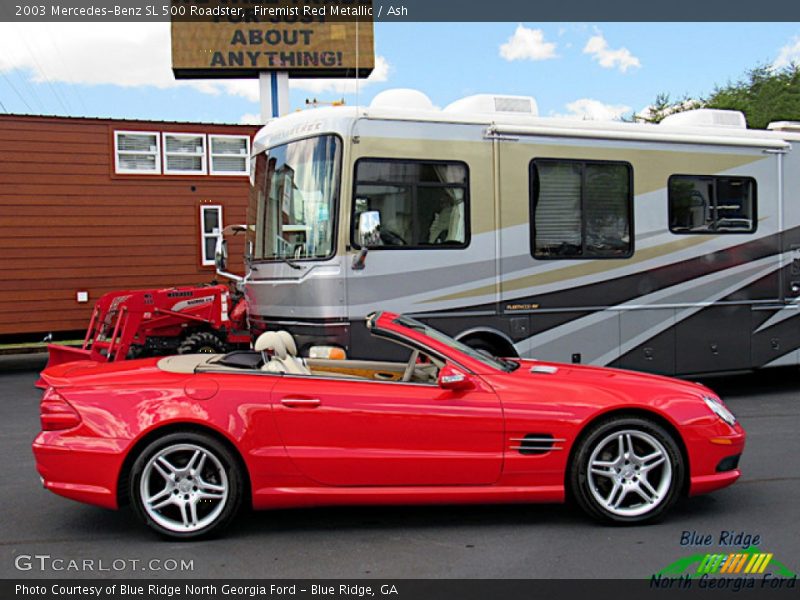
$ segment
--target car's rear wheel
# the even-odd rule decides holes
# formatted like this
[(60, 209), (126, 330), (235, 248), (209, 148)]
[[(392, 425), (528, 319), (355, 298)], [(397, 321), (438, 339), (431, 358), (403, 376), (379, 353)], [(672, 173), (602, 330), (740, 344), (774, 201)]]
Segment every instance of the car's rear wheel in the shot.
[(129, 492), (136, 513), (150, 527), (159, 533), (172, 538), (189, 539), (218, 533), (235, 517), (242, 503), (243, 493), (243, 476), (237, 460), (225, 446), (209, 435), (196, 432), (179, 432), (169, 434), (150, 443), (138, 456), (132, 467)]
[(658, 519), (676, 502), (681, 492), (685, 466), (679, 447), (671, 434), (658, 424), (650, 420), (636, 417), (608, 419), (593, 426), (583, 438), (575, 454), (571, 470), (571, 490), (576, 500), (583, 510), (595, 518), (618, 523), (641, 523)]

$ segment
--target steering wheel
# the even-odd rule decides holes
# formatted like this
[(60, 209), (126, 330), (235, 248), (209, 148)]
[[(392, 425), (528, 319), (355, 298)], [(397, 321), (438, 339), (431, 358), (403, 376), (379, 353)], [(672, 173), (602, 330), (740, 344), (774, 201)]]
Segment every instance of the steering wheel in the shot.
[(414, 349), (411, 354), (410, 358), (407, 364), (400, 382), (410, 382), (414, 374), (416, 368), (417, 360), (419, 356), (419, 350)]

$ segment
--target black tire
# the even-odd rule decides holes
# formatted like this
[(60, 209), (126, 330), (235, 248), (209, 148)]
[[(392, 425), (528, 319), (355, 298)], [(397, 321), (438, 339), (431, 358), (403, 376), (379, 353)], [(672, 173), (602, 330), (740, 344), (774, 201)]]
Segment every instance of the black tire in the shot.
[(492, 357), (496, 357), (500, 356), (499, 349), (492, 344), (480, 338), (468, 338), (464, 343), (475, 350), (485, 353)]
[(129, 360), (133, 360), (145, 357), (144, 346), (140, 345), (131, 345), (129, 348), (126, 359)]
[(220, 337), (213, 333), (204, 331), (200, 331), (189, 335), (183, 341), (178, 348), (178, 354), (215, 353), (226, 353), (228, 350), (228, 346)]
[(462, 340), (464, 344), (480, 352), (488, 353), (491, 357), (504, 358), (512, 358), (517, 356), (516, 352), (513, 348), (509, 349), (505, 343), (494, 343), (481, 338), (473, 337)]
[[(245, 490), (244, 475), (237, 459), (227, 447), (208, 434), (187, 431), (168, 434), (150, 443), (140, 452), (131, 469), (128, 492), (135, 513), (146, 525), (164, 537), (176, 540), (188, 540), (216, 535), (226, 528), (241, 510)], [(167, 458), (168, 463), (175, 466), (181, 474), (169, 481), (155, 464), (160, 457)], [(188, 463), (197, 456), (197, 448), (207, 454), (199, 470), (191, 471), (191, 464), (180, 464), (184, 455)], [(147, 510), (143, 496), (146, 492), (152, 499), (159, 497), (166, 503), (164, 507), (156, 510), (154, 506)], [(211, 493), (211, 487), (225, 488), (225, 493), (213, 491), (220, 497), (216, 500), (201, 497), (207, 489)], [(165, 488), (159, 492), (151, 492), (160, 489), (162, 481)], [(192, 502), (197, 506), (193, 510), (188, 507)], [(183, 514), (189, 515), (189, 524)], [(224, 471), (224, 475), (218, 474), (217, 470)], [(177, 503), (185, 505), (182, 510)]]
[[(594, 425), (582, 436), (574, 453), (569, 475), (569, 491), (582, 510), (595, 519), (618, 524), (641, 524), (658, 520), (672, 507), (682, 493), (686, 466), (679, 447), (672, 435), (660, 425), (648, 419), (636, 417), (612, 417)], [(623, 451), (630, 443), (634, 449), (633, 453)], [(663, 455), (665, 461), (658, 463), (657, 451)], [(652, 458), (648, 461), (642, 461), (648, 454), (648, 447)], [(590, 460), (596, 465), (590, 474)], [(650, 502), (645, 500), (645, 495), (652, 498)]]

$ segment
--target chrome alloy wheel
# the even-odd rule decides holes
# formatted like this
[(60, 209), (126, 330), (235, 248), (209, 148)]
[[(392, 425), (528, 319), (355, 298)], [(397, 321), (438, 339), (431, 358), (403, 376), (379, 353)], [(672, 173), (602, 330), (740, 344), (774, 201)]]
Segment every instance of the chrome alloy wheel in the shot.
[(588, 487), (594, 499), (610, 513), (622, 517), (636, 517), (654, 510), (669, 494), (672, 478), (672, 465), (667, 450), (660, 441), (648, 433), (634, 429), (625, 429), (612, 432), (597, 443), (589, 457), (587, 475)]
[(149, 517), (156, 523), (167, 530), (178, 533), (199, 531), (213, 523), (224, 509), (229, 495), (229, 481), (222, 463), (213, 452), (196, 444), (179, 443), (163, 447), (146, 462), (139, 484), (139, 492), (142, 506)]

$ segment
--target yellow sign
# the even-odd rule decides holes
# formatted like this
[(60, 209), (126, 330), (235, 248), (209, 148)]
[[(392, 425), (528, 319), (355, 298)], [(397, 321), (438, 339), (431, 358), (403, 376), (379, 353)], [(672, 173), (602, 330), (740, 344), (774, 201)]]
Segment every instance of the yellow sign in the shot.
[(374, 67), (374, 42), (371, 0), (303, 3), (292, 0), (264, 0), (236, 6), (222, 0), (195, 1), (173, 4), (173, 8), (182, 7), (172, 18), (172, 58), (175, 77), (179, 79), (202, 78), (255, 78), (263, 71), (287, 71), (291, 77), (343, 77), (368, 76)]

